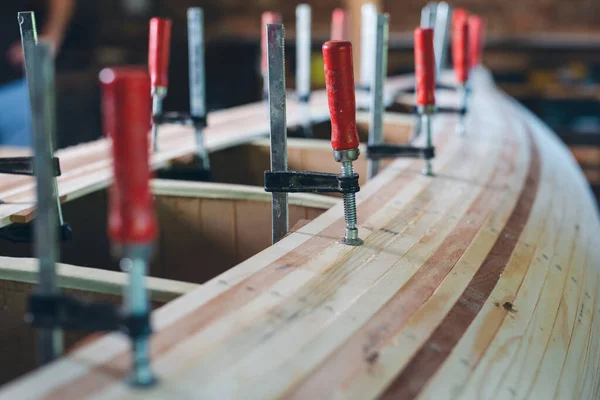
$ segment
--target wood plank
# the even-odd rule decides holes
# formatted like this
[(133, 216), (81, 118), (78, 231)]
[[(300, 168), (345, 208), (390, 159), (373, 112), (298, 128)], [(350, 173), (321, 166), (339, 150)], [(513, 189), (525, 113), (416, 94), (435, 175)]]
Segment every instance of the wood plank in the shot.
[[(156, 331), (152, 339), (152, 358), (161, 383), (147, 392), (134, 391), (123, 382), (130, 365), (127, 339), (116, 334), (106, 335), (1, 390), (0, 399), (37, 397), (62, 399), (99, 398), (233, 398), (256, 399), (283, 398), (452, 398), (571, 398), (598, 399), (600, 370), (600, 312), (597, 299), (600, 285), (600, 220), (584, 176), (564, 145), (534, 116), (496, 89), (487, 72), (480, 69), (473, 74), (473, 105), (467, 119), (467, 137), (455, 136), (456, 117), (439, 115), (433, 123), (438, 154), (434, 162), (435, 177), (421, 176), (422, 160), (398, 159), (362, 187), (357, 196), (360, 234), (366, 244), (356, 248), (338, 244), (344, 228), (342, 205), (338, 203), (279, 242), (152, 313)], [(246, 218), (249, 226), (260, 224), (266, 218), (258, 215), (264, 203), (253, 212), (249, 200), (229, 213), (210, 213)], [(223, 240), (239, 248), (239, 231), (231, 238), (232, 222), (223, 225)], [(457, 103), (454, 92), (439, 94), (445, 104)], [(312, 164), (298, 151), (293, 162)], [(254, 118), (248, 108), (242, 122)], [(182, 188), (188, 192), (193, 200), (193, 188)]]

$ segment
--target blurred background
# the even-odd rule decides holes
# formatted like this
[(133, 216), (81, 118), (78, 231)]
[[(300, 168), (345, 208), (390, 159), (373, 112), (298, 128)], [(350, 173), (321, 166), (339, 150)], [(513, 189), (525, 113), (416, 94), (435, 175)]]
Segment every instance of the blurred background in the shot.
[[(89, 1), (75, 0), (74, 14), (68, 25), (63, 45), (57, 59), (58, 147), (65, 147), (101, 137), (98, 73), (105, 66), (125, 64), (147, 64), (148, 20), (154, 15), (173, 19), (173, 31), (169, 93), (165, 105), (166, 110), (180, 110), (188, 108), (186, 9), (193, 6), (204, 8), (207, 40), (207, 89), (209, 110), (215, 110), (260, 100), (262, 88), (259, 70), (260, 18), (263, 10), (281, 11), (289, 42), (286, 49), (288, 86), (294, 87), (294, 54), (295, 8), (298, 2), (286, 0), (117, 0)], [(462, 7), (485, 18), (487, 23), (487, 40), (483, 59), (501, 87), (545, 121), (575, 153), (598, 196), (600, 191), (600, 0), (522, 0), (516, 1), (494, 0), (456, 0), (449, 3), (455, 7)], [(380, 10), (390, 13), (390, 41), (389, 74), (413, 72), (412, 31), (419, 23), (421, 8), (427, 3), (422, 0), (374, 0)], [(313, 11), (313, 36), (314, 88), (322, 87), (322, 64), (320, 58), (320, 46), (329, 37), (331, 13), (334, 8), (341, 7), (351, 12), (351, 21), (360, 21), (360, 7), (367, 0), (307, 0)], [(50, 0), (1, 0), (19, 5), (19, 9), (33, 9), (39, 16), (39, 25), (44, 24)], [(351, 29), (355, 48), (360, 35), (357, 24)], [(13, 29), (18, 33), (18, 25), (15, 17)]]

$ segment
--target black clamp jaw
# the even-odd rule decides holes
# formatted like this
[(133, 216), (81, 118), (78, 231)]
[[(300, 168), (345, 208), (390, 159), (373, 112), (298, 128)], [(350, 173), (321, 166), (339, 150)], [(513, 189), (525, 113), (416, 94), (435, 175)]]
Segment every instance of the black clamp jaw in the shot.
[[(448, 85), (440, 83), (436, 83), (435, 90), (443, 90), (455, 92), (458, 91), (458, 87), (453, 85)], [(400, 91), (407, 94), (415, 93), (416, 90), (415, 86), (405, 88)]]
[(28, 308), (26, 316), (26, 321), (36, 327), (49, 329), (58, 328), (68, 330), (77, 330), (91, 332), (104, 332), (119, 331), (134, 339), (149, 336), (152, 332), (149, 313), (137, 315), (126, 315), (114, 304), (102, 302), (85, 302), (71, 296), (58, 294), (52, 295), (33, 293), (28, 297)]
[(418, 158), (428, 160), (435, 158), (435, 147), (426, 147), (408, 146), (383, 144), (385, 145), (373, 145), (367, 147), (367, 158), (373, 160), (378, 160), (388, 158)]
[[(7, 174), (34, 176), (35, 172), (33, 165), (33, 157), (12, 157), (8, 158), (0, 158), (0, 173)], [(56, 177), (61, 175), (60, 165), (58, 157), (53, 157), (52, 162), (53, 176)]]
[(426, 119), (427, 125), (427, 138), (425, 146), (421, 147), (410, 145), (373, 144), (367, 146), (367, 158), (371, 160), (379, 160), (387, 158), (415, 158), (424, 159), (429, 167), (427, 174), (431, 174), (430, 169), (431, 161), (435, 156), (435, 148), (431, 139), (431, 117), (437, 110), (432, 104), (431, 105), (415, 107), (415, 111), (418, 116)]
[[(12, 157), (8, 158), (0, 158), (0, 173), (17, 175), (34, 176), (35, 172), (33, 165), (33, 157)], [(0, 240), (5, 240), (14, 243), (32, 243), (34, 235), (32, 224), (13, 224), (0, 228)], [(59, 236), (61, 241), (68, 241), (72, 239), (72, 229), (69, 224), (65, 223), (59, 227)], [(54, 177), (60, 176), (61, 172), (59, 158), (53, 156), (51, 168)]]
[(264, 171), (265, 181), (264, 188), (266, 192), (305, 193), (339, 193), (343, 194), (356, 193), (361, 190), (358, 181), (359, 175), (355, 173), (351, 176), (347, 176), (340, 174), (325, 173), (305, 171), (292, 171), (280, 172)]
[(167, 112), (160, 114), (151, 116), (154, 124), (160, 125), (165, 124), (176, 124), (190, 126), (197, 128), (203, 129), (207, 127), (207, 120), (206, 116), (200, 117), (193, 116), (188, 113), (180, 112)]
[[(210, 169), (205, 169), (196, 163), (192, 166), (173, 166), (169, 169), (159, 170), (156, 176), (161, 179), (188, 180), (189, 181), (212, 181), (212, 174)], [(158, 125), (167, 124), (175, 124), (187, 126), (192, 126), (197, 130), (207, 128), (207, 117), (197, 117), (184, 112), (166, 112), (152, 117), (153, 123)]]
[[(418, 107), (410, 104), (402, 103), (394, 103), (391, 107), (390, 112), (395, 113), (405, 114), (420, 115)], [(454, 114), (462, 116), (466, 114), (467, 110), (463, 107), (459, 108), (451, 107), (435, 107), (435, 114)]]

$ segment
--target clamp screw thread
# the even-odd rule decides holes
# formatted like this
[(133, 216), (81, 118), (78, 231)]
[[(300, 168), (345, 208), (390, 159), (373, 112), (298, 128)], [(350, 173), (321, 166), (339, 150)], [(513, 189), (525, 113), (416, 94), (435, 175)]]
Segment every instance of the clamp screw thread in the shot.
[[(358, 246), (364, 243), (358, 236), (357, 221), (357, 214), (356, 197), (355, 193), (347, 193), (343, 195), (343, 199), (345, 219), (346, 226), (344, 243), (349, 245)], [(345, 176), (352, 176), (354, 173), (353, 165), (351, 161), (341, 162), (342, 174)]]

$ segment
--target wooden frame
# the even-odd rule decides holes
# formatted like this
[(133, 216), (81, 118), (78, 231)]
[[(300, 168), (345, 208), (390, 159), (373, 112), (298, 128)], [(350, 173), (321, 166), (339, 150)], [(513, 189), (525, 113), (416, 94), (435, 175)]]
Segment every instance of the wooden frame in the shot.
[[(152, 340), (153, 367), (162, 381), (149, 392), (136, 391), (123, 382), (130, 364), (127, 339), (118, 335), (108, 335), (0, 390), (0, 399), (41, 397), (66, 399), (99, 396), (106, 398), (349, 398), (420, 399), (533, 398), (596, 399), (600, 393), (600, 302), (600, 222), (582, 172), (562, 144), (533, 115), (498, 91), (485, 71), (479, 70), (472, 77), (472, 101), (465, 138), (455, 135), (455, 117), (441, 116), (434, 123), (438, 154), (434, 162), (435, 178), (421, 176), (422, 161), (397, 159), (358, 193), (359, 228), (366, 245), (351, 248), (337, 242), (343, 231), (342, 205), (337, 205), (271, 247), (154, 312), (155, 334)], [(447, 94), (446, 100), (456, 102), (455, 94)]]

